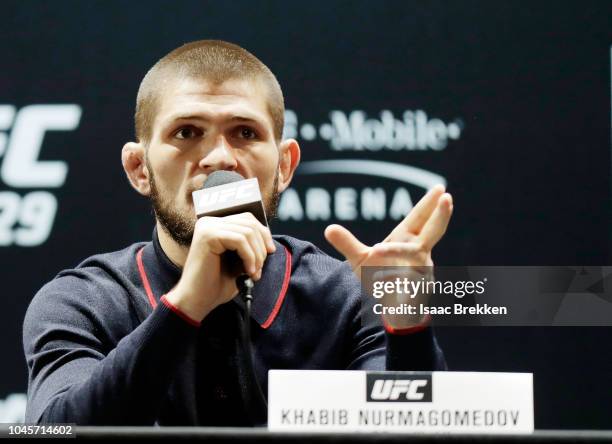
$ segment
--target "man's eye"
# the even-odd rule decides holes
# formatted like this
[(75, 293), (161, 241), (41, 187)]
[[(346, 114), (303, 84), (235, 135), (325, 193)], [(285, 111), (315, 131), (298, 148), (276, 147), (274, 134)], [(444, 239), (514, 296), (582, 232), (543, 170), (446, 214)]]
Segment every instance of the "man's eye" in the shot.
[(179, 139), (189, 139), (200, 136), (203, 132), (197, 129), (197, 128), (189, 126), (190, 127), (183, 127), (178, 130), (175, 134), (175, 137)]
[(248, 127), (240, 127), (238, 133), (239, 137), (245, 139), (253, 139), (257, 138), (257, 133), (252, 129)]

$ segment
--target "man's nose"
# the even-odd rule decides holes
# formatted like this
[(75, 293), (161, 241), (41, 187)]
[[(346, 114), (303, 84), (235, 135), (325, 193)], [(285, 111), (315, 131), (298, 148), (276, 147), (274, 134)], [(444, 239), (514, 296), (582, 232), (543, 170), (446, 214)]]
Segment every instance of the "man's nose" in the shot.
[(211, 150), (207, 151), (205, 156), (199, 161), (199, 166), (205, 173), (209, 174), (218, 170), (235, 170), (238, 166), (237, 161), (231, 146), (227, 144), (226, 139), (220, 136)]

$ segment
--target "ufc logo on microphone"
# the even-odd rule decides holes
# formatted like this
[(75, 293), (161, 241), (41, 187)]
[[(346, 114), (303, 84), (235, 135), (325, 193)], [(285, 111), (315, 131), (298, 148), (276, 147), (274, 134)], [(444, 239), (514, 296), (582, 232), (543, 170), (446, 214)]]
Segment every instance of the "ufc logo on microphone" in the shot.
[(219, 204), (231, 202), (235, 200), (247, 200), (257, 196), (258, 186), (256, 181), (248, 180), (237, 182), (211, 188), (210, 190), (204, 190), (200, 198), (200, 207), (205, 208)]
[(432, 383), (431, 374), (373, 373), (367, 374), (366, 397), (368, 402), (432, 402)]

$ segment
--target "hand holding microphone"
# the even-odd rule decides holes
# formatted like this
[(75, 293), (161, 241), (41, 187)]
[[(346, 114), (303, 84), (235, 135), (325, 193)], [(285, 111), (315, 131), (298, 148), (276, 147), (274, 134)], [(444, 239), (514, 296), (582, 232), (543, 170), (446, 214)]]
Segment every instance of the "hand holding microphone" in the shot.
[[(231, 300), (237, 293), (236, 279), (241, 273), (241, 264), (244, 272), (255, 281), (260, 279), (263, 265), (267, 255), (274, 252), (275, 248), (270, 231), (267, 226), (257, 179), (244, 180), (239, 174), (226, 171), (216, 171), (208, 177), (202, 190), (193, 192), (196, 212), (199, 217), (196, 223), (193, 238), (180, 280), (174, 289), (166, 295), (166, 299), (192, 318), (200, 321), (216, 307)], [(228, 252), (233, 252), (238, 258), (232, 259)]]

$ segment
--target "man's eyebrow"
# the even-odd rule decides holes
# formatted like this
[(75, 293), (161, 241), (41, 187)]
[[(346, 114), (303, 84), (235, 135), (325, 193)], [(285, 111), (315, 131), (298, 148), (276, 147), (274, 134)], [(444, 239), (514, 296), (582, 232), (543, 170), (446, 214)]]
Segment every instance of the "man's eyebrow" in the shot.
[(168, 120), (168, 121), (187, 120), (202, 120), (206, 121), (209, 120), (209, 119), (200, 115), (174, 115), (176, 116), (171, 116)]
[(248, 122), (261, 123), (257, 117), (255, 116), (243, 116), (237, 115), (230, 118), (230, 122), (231, 121)]
[[(206, 122), (211, 121), (210, 117), (204, 115), (178, 114), (179, 115), (171, 116), (166, 122), (171, 123), (182, 120), (198, 120)], [(250, 122), (262, 125), (264, 124), (258, 116), (234, 115), (228, 119), (233, 122)]]

